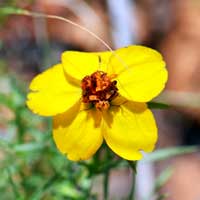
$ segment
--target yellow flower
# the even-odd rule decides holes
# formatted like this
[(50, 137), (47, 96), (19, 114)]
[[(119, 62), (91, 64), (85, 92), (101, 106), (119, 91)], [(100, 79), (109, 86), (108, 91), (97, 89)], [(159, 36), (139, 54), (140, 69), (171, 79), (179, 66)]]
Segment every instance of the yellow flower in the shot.
[(88, 53), (72, 51), (67, 51), (62, 54), (62, 62), (52, 67), (35, 77), (29, 86), (31, 91), (28, 95), (27, 106), (35, 113), (44, 116), (53, 116), (53, 137), (58, 149), (70, 159), (76, 161), (89, 159), (98, 149), (101, 145), (104, 139), (109, 147), (118, 155), (123, 158), (129, 160), (138, 160), (142, 158), (141, 151), (150, 152), (154, 149), (155, 144), (157, 140), (157, 127), (152, 113), (148, 108), (146, 103), (159, 94), (163, 89), (167, 80), (167, 73), (164, 62), (161, 55), (155, 50), (145, 47), (136, 45), (119, 49), (113, 52), (106, 52)]

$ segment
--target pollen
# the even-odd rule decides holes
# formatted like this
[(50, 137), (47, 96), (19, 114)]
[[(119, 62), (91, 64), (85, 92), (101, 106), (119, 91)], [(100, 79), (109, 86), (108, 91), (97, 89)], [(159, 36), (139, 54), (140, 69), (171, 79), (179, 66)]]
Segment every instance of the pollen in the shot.
[(106, 110), (110, 107), (110, 103), (114, 98), (118, 96), (118, 90), (116, 86), (117, 85), (117, 81), (116, 80), (112, 80), (113, 78), (113, 76), (108, 76), (107, 73), (106, 73), (102, 71), (97, 71), (95, 72), (89, 76), (85, 76), (82, 80), (81, 84), (82, 92), (82, 101), (85, 103), (90, 103), (98, 109), (101, 110)]

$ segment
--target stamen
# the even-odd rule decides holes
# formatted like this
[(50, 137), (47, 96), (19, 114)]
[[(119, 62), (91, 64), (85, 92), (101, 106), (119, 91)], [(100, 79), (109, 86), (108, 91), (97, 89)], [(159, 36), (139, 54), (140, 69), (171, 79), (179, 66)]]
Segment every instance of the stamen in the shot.
[(110, 103), (117, 95), (118, 97), (118, 90), (116, 86), (117, 85), (117, 81), (116, 80), (112, 81), (113, 76), (109, 77), (105, 72), (99, 71), (97, 71), (92, 74), (92, 75), (84, 77), (81, 83), (82, 93), (82, 101), (85, 103), (90, 103), (96, 107), (96, 109), (101, 109), (106, 110), (110, 107)]

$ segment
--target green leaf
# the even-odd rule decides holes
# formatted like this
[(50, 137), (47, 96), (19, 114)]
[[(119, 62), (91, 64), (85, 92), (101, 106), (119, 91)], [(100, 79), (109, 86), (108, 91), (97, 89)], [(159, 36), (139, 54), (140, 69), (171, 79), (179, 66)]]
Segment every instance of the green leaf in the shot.
[(13, 153), (13, 151), (11, 145), (6, 141), (1, 138), (0, 141), (0, 149), (2, 152)]
[(11, 186), (11, 187), (16, 199), (21, 200), (25, 199), (21, 196), (20, 192), (19, 187), (13, 179), (12, 174), (10, 168), (8, 168), (6, 169), (8, 176), (8, 182)]
[(15, 14), (17, 15), (20, 14), (18, 15), (23, 14), (28, 14), (28, 11), (20, 8), (14, 7), (1, 7), (0, 10), (0, 15), (10, 15)]
[(147, 156), (142, 160), (142, 162), (144, 161), (148, 161), (153, 162), (163, 160), (170, 158), (174, 156), (176, 156), (184, 154), (191, 153), (199, 151), (199, 147), (197, 146), (184, 146), (180, 147), (176, 147), (168, 148), (157, 150), (153, 152)]
[(172, 167), (168, 167), (163, 171), (162, 171), (160, 175), (159, 175), (155, 181), (154, 191), (157, 192), (162, 188), (160, 187), (163, 187), (170, 178), (172, 176), (173, 172), (173, 168)]
[(28, 144), (23, 144), (15, 145), (13, 148), (14, 151), (18, 153), (28, 152), (37, 151), (42, 149), (45, 148), (45, 145), (40, 143), (26, 143)]
[(166, 109), (170, 108), (170, 106), (166, 104), (158, 102), (149, 102), (147, 103), (148, 107), (148, 108), (153, 109)]
[(0, 93), (0, 104), (2, 104), (8, 107), (9, 108), (13, 109), (13, 103), (10, 97), (7, 95)]
[(55, 183), (59, 178), (59, 174), (55, 174), (47, 180), (43, 185), (42, 187), (37, 189), (30, 198), (31, 200), (35, 200), (42, 199), (43, 196), (47, 190), (50, 190)]
[(173, 167), (169, 166), (171, 167), (167, 167), (164, 171), (163, 170), (160, 174), (156, 179), (154, 185), (153, 189), (151, 193), (152, 194), (149, 194), (145, 200), (153, 199), (158, 200), (163, 200), (167, 197), (169, 196), (167, 194), (163, 194), (161, 193), (160, 195), (160, 189), (165, 185), (172, 175), (173, 173)]

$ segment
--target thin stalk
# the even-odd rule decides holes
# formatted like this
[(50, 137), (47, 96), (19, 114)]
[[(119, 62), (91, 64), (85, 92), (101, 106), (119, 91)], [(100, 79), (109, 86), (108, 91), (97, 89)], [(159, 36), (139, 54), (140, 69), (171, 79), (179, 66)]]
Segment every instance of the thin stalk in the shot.
[(137, 166), (137, 162), (128, 161), (130, 167), (132, 171), (132, 181), (131, 190), (129, 194), (128, 200), (135, 200), (135, 186), (136, 180)]
[(105, 174), (104, 172), (104, 200), (108, 200), (109, 192), (109, 170), (106, 170)]
[(8, 180), (12, 188), (12, 190), (14, 194), (16, 199), (22, 200), (24, 198), (20, 195), (19, 190), (19, 189), (13, 180), (11, 172), (9, 168), (5, 169), (7, 170), (8, 178)]
[(33, 17), (42, 18), (55, 19), (63, 21), (72, 25), (86, 32), (95, 38), (103, 44), (108, 50), (113, 51), (112, 49), (107, 43), (94, 33), (88, 29), (68, 19), (60, 16), (52, 15), (51, 15), (40, 13), (28, 11), (27, 10), (24, 12), (18, 14), (22, 15), (31, 16)]
[(15, 120), (15, 121), (17, 128), (18, 143), (22, 143), (23, 141), (23, 137), (25, 132), (25, 128), (23, 122), (22, 123), (22, 118), (21, 107), (17, 108), (15, 110), (16, 115)]
[(128, 200), (135, 200), (135, 174), (132, 174), (132, 181), (131, 190), (129, 194)]
[[(60, 16), (54, 15), (49, 15), (47, 14), (34, 12), (26, 10), (20, 9), (15, 10), (15, 9), (2, 8), (1, 11), (4, 15), (7, 14), (12, 14), (28, 16), (33, 17), (40, 18), (44, 18), (60, 20), (70, 24), (80, 29), (81, 30), (86, 32), (103, 44), (110, 52), (112, 52), (115, 57), (124, 67), (124, 69), (128, 69), (128, 67), (126, 63), (119, 55), (115, 53), (111, 47), (102, 39), (94, 33), (88, 29), (66, 18)], [(119, 80), (118, 81), (119, 83)]]
[[(103, 187), (104, 185), (104, 200), (108, 200), (109, 198), (109, 179), (110, 171), (112, 168), (111, 166), (104, 169), (104, 180), (103, 185), (104, 183)], [(110, 153), (110, 151), (106, 145), (105, 147), (104, 162), (106, 163), (110, 163), (112, 159)]]

